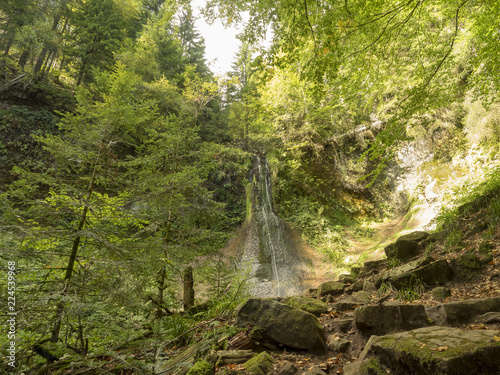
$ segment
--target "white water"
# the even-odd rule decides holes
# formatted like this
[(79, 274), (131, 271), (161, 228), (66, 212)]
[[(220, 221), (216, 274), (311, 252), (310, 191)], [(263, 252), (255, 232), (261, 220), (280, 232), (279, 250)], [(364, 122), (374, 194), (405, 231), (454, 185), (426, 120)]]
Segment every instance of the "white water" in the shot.
[(302, 286), (301, 277), (304, 268), (303, 259), (299, 254), (299, 250), (291, 237), (291, 230), (283, 220), (278, 216), (273, 208), (270, 173), (268, 164), (265, 158), (256, 157), (253, 179), (253, 207), (252, 216), (243, 248), (243, 252), (240, 262), (240, 267), (248, 269), (250, 282), (252, 289), (251, 293), (255, 296), (266, 297), (281, 297), (296, 294), (300, 294)]

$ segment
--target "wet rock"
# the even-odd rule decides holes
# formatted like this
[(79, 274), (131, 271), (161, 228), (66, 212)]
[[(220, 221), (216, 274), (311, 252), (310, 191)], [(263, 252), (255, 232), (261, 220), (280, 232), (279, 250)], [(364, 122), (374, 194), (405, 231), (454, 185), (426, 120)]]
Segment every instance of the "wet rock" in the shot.
[(328, 295), (332, 295), (333, 296), (338, 295), (343, 293), (345, 286), (343, 283), (334, 281), (331, 281), (323, 283), (318, 287), (318, 293), (317, 291), (318, 298)]
[(443, 287), (436, 287), (431, 291), (434, 300), (438, 301), (442, 301), (448, 297), (451, 296), (451, 291), (449, 288)]
[(252, 358), (243, 364), (243, 366), (249, 373), (257, 375), (265, 375), (269, 373), (272, 367), (273, 359), (267, 352), (263, 352)]
[(368, 331), (373, 334), (382, 334), (404, 330), (408, 330), (428, 326), (429, 322), (424, 306), (415, 304), (411, 305), (403, 304), (389, 304), (387, 305), (369, 305), (356, 308), (354, 312), (354, 318), (356, 326), (362, 331), (366, 332)]
[(489, 312), (500, 312), (500, 297), (493, 297), (489, 298), (485, 298), (454, 302), (442, 304), (429, 309), (429, 313), (433, 319), (439, 323), (437, 324), (448, 324), (465, 323), (473, 321), (476, 317)]
[(403, 261), (408, 260), (418, 255), (419, 251), (418, 247), (418, 243), (414, 241), (402, 240), (397, 240), (396, 242), (385, 247), (384, 251), (388, 259), (397, 259)]
[(289, 297), (283, 300), (283, 304), (284, 303), (288, 305), (310, 313), (318, 317), (322, 314), (328, 313), (329, 306), (326, 303), (316, 299), (307, 297), (293, 296), (294, 297)]
[(417, 329), (407, 332), (398, 333), (374, 338), (370, 344), (370, 350), (380, 361), (388, 366), (393, 374), (408, 374), (408, 368), (415, 374), (449, 374), (458, 375), (481, 374), (496, 374), (500, 366), (500, 343), (493, 338), (499, 333), (494, 331), (482, 330), (462, 330), (454, 328), (437, 326)]
[(318, 320), (314, 315), (271, 299), (266, 299), (250, 298), (236, 310), (236, 323), (240, 326), (245, 326), (249, 323), (262, 329), (265, 337), (287, 346), (301, 350), (319, 350), (324, 348), (326, 340), (323, 333), (322, 328)]
[(430, 286), (436, 286), (446, 284), (452, 280), (454, 276), (453, 270), (445, 259), (436, 261), (431, 257), (426, 257), (400, 266), (388, 272), (384, 276), (384, 281), (389, 282), (397, 289), (414, 285), (418, 282)]

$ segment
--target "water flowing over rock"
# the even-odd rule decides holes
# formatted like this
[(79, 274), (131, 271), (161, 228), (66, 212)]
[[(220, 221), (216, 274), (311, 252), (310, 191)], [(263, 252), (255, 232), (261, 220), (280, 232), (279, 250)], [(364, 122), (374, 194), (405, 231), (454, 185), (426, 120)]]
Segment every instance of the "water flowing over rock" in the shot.
[(249, 200), (251, 204), (251, 210), (249, 210), (244, 235), (239, 253), (239, 268), (246, 269), (249, 273), (249, 283), (251, 287), (251, 295), (261, 297), (281, 297), (301, 294), (304, 288), (302, 281), (305, 267), (304, 259), (301, 253), (300, 246), (288, 224), (277, 215), (273, 207), (271, 185), (270, 170), (266, 159), (257, 155), (251, 177), (251, 196)]

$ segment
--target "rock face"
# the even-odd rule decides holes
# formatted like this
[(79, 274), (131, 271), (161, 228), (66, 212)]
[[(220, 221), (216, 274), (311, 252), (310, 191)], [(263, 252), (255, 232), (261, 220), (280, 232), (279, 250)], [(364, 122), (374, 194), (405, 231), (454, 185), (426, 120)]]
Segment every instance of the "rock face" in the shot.
[(319, 322), (314, 315), (293, 307), (276, 301), (271, 299), (265, 299), (251, 298), (244, 303), (237, 311), (236, 316), (236, 323), (240, 326), (245, 326), (249, 323), (253, 325), (261, 328), (265, 337), (292, 348), (303, 350), (322, 350), (325, 346), (326, 340)]
[(376, 337), (369, 343), (370, 347), (366, 351), (379, 358), (380, 362), (389, 368), (392, 374), (441, 374), (458, 375), (481, 374), (497, 374), (500, 367), (500, 343), (496, 339), (498, 331), (477, 330), (473, 331), (468, 331), (447, 327), (428, 327), (406, 332)]
[(403, 330), (408, 330), (428, 326), (429, 324), (428, 318), (423, 305), (390, 304), (392, 305), (369, 305), (356, 308), (354, 312), (354, 318), (356, 326), (362, 331), (377, 334), (383, 334)]

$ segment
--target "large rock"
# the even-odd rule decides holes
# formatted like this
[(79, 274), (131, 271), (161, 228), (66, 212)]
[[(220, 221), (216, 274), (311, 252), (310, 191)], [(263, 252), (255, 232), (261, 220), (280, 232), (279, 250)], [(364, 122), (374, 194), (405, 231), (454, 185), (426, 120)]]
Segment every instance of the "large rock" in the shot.
[(396, 240), (399, 241), (403, 241), (401, 240), (411, 241), (419, 243), (428, 238), (429, 237), (429, 233), (422, 231), (417, 231), (401, 236)]
[(316, 350), (324, 348), (326, 341), (322, 328), (317, 318), (311, 314), (291, 306), (276, 301), (271, 299), (265, 299), (251, 298), (238, 308), (236, 314), (236, 323), (240, 326), (245, 326), (251, 324), (261, 328), (264, 336), (268, 338), (290, 347), (301, 350)]
[(424, 327), (429, 325), (429, 320), (423, 305), (391, 304), (385, 305), (369, 305), (356, 308), (354, 312), (354, 320), (357, 327), (362, 331), (367, 331), (373, 334), (382, 334), (404, 330), (411, 330), (417, 328)]
[(419, 251), (418, 247), (418, 243), (414, 241), (404, 240), (397, 240), (396, 242), (386, 246), (384, 250), (386, 255), (388, 259), (397, 259), (403, 261), (408, 260), (418, 255)]
[(318, 288), (318, 290), (317, 294), (318, 298), (328, 295), (332, 295), (333, 296), (338, 295), (343, 293), (346, 286), (346, 285), (340, 282), (334, 281), (323, 282)]
[(490, 298), (485, 298), (462, 301), (458, 301), (449, 303), (445, 303), (429, 309), (432, 318), (440, 324), (452, 324), (472, 322), (479, 316), (491, 312), (500, 312), (500, 297), (492, 297)]
[(384, 276), (384, 281), (389, 282), (396, 288), (408, 287), (416, 285), (416, 283), (421, 283), (430, 286), (434, 286), (445, 285), (453, 279), (454, 275), (453, 271), (445, 259), (436, 261), (431, 257), (425, 257), (412, 262), (407, 263), (388, 272)]
[(250, 374), (259, 375), (265, 375), (269, 373), (272, 367), (273, 359), (268, 353), (264, 351), (254, 357), (243, 364), (243, 366)]
[(283, 302), (288, 305), (310, 313), (318, 317), (322, 314), (327, 314), (329, 307), (326, 303), (316, 299), (307, 297), (293, 296), (286, 298)]
[(500, 343), (498, 339), (499, 331), (477, 330), (462, 330), (454, 328), (434, 326), (374, 338), (370, 343), (369, 352), (390, 368), (392, 374), (436, 374), (459, 375), (482, 374), (497, 374), (500, 367)]

